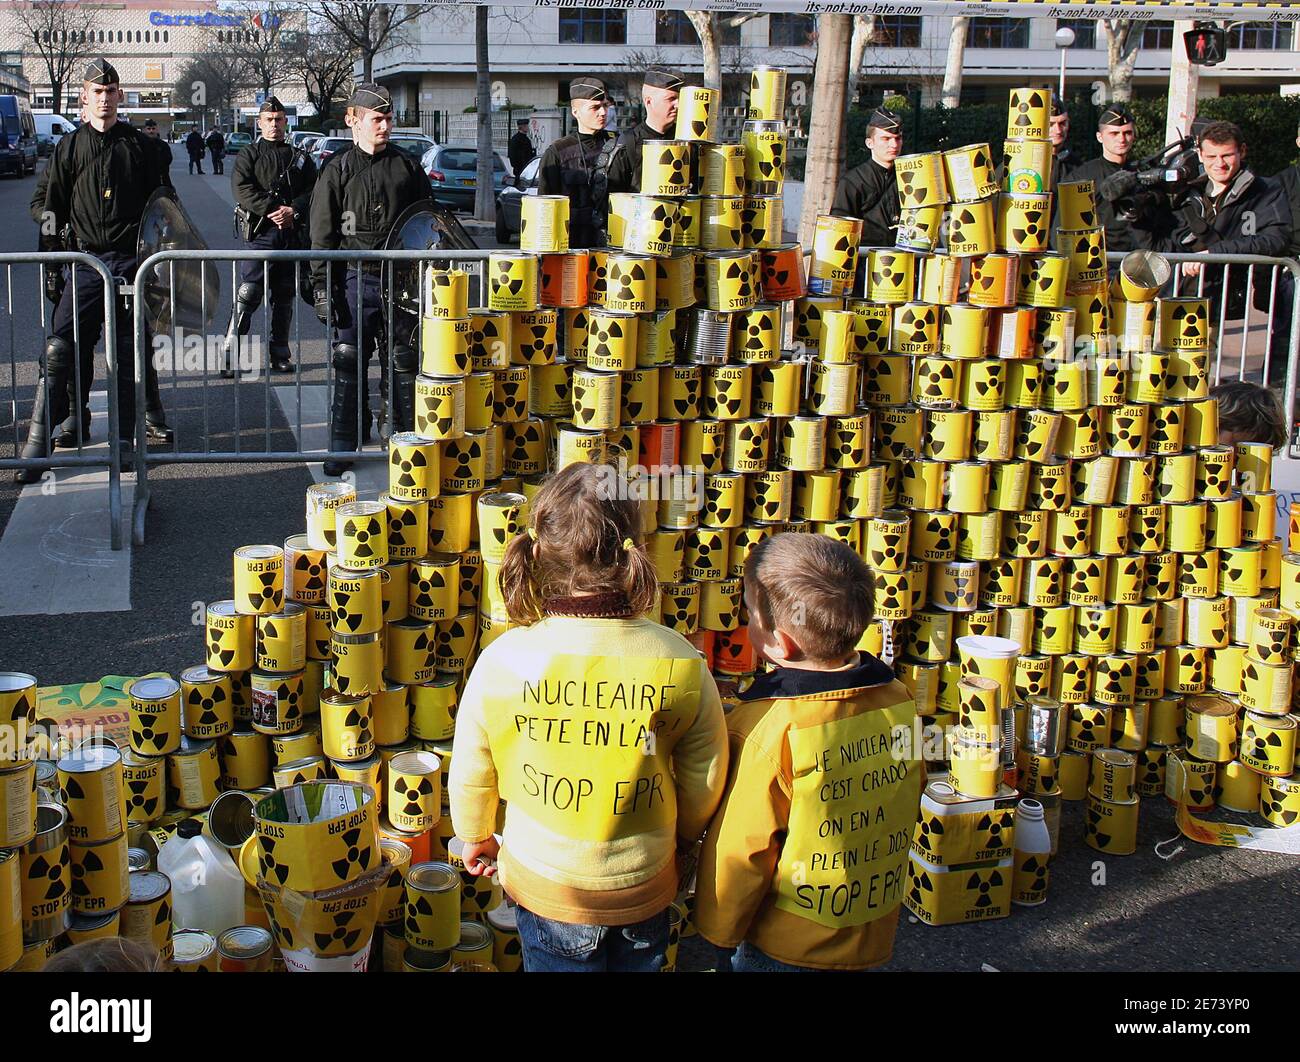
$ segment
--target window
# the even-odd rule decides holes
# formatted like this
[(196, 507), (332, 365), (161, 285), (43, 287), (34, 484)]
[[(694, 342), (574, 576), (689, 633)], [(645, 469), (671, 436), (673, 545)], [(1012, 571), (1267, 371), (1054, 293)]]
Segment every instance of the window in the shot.
[(1029, 24), (1027, 19), (992, 17), (972, 17), (968, 25), (967, 46), (978, 48), (1028, 48)]
[(785, 13), (778, 13), (769, 16), (769, 46), (811, 46), (815, 44), (816, 34), (815, 16)]
[(1172, 20), (1154, 20), (1145, 24), (1143, 29), (1142, 44), (1142, 49), (1166, 49), (1172, 46), (1174, 34), (1174, 24)]
[(1290, 50), (1292, 46), (1294, 23), (1241, 23), (1228, 31), (1228, 49), (1234, 48), (1264, 50)]
[(879, 46), (890, 47), (916, 47), (920, 45), (922, 20), (920, 16), (886, 15), (877, 17), (874, 43)]
[[(692, 24), (684, 11), (659, 11), (656, 16), (656, 45), (698, 46), (698, 36)], [(721, 43), (725, 45), (739, 45), (741, 41), (741, 27), (727, 25), (728, 14), (720, 13)]]
[(164, 29), (163, 33), (163, 37), (164, 43), (169, 43), (169, 31)]
[(1096, 47), (1096, 40), (1097, 24), (1095, 20), (1078, 18), (1058, 18), (1057, 23), (1057, 30), (1067, 28), (1073, 31), (1075, 35), (1074, 43), (1070, 46), (1072, 49), (1091, 50)]
[(560, 8), (559, 33), (559, 43), (600, 44), (626, 44), (626, 12), (574, 7)]

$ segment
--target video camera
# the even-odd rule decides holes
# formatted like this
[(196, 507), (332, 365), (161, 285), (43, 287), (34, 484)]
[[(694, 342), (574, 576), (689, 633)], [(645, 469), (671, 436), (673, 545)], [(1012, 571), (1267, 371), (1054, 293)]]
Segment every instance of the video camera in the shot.
[(1139, 162), (1134, 169), (1121, 169), (1101, 183), (1099, 190), (1102, 197), (1115, 205), (1116, 212), (1136, 219), (1149, 215), (1152, 211), (1178, 206), (1201, 173), (1195, 137), (1187, 136), (1162, 148), (1159, 152)]

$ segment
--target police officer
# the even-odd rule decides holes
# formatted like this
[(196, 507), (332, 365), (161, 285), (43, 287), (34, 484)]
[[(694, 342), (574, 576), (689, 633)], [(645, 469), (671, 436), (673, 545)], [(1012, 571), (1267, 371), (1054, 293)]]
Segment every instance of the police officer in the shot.
[[(238, 154), (232, 175), (232, 190), (236, 203), (236, 224), (249, 248), (261, 250), (297, 249), (303, 246), (298, 229), (305, 228), (316, 178), (316, 167), (307, 154), (291, 146), (286, 139), (287, 117), (283, 104), (273, 95), (262, 102), (257, 119), (261, 138)], [(288, 342), (296, 291), (294, 262), (283, 262), (270, 265), (270, 363), (277, 372), (291, 372), (293, 368)], [(262, 302), (266, 261), (254, 260), (242, 263), (241, 278), (227, 336), (222, 376), (234, 376), (231, 354), (237, 338), (249, 334), (253, 314)]]
[(618, 136), (616, 150), (609, 167), (609, 190), (616, 192), (639, 192), (641, 188), (642, 166), (642, 146), (645, 141), (673, 139), (675, 131), (679, 92), (685, 81), (681, 75), (663, 66), (651, 66), (645, 71), (642, 87), (642, 99), (645, 109), (645, 118), (640, 124)]
[(865, 142), (871, 157), (864, 163), (845, 173), (837, 186), (830, 213), (837, 216), (859, 218), (863, 223), (861, 242), (865, 246), (892, 246), (895, 241), (900, 209), (893, 163), (901, 151), (903, 140), (901, 124), (896, 116), (884, 108), (876, 108), (869, 118)]
[(570, 200), (570, 245), (576, 248), (600, 247), (606, 245), (609, 181), (609, 168), (615, 146), (615, 138), (605, 129), (610, 101), (605, 83), (595, 77), (585, 76), (572, 80), (569, 86), (572, 112), (579, 132), (556, 139), (546, 148), (539, 166), (539, 195), (567, 195)]
[(536, 155), (532, 141), (528, 134), (529, 119), (525, 118), (516, 119), (517, 132), (508, 141), (508, 155), (514, 176), (519, 177), (524, 169)]
[[(38, 219), (42, 225), (42, 249), (56, 249), (61, 241), (52, 234), (70, 231), (69, 248), (97, 256), (115, 278), (135, 281), (140, 220), (151, 193), (162, 185), (157, 153), (143, 133), (117, 118), (121, 95), (119, 74), (107, 60), (99, 57), (87, 66), (81, 92), (88, 120), (58, 143), (48, 165), (45, 197)], [(69, 417), (76, 358), (79, 362), (84, 401), (93, 375), (93, 353), (104, 322), (104, 288), (101, 276), (89, 268), (75, 270), (75, 284), (66, 284), (58, 294), (23, 458), (48, 457), (52, 433)], [(124, 298), (118, 298), (116, 318), (118, 361), (117, 372), (118, 428), (123, 444), (129, 448), (134, 431), (135, 407), (133, 318)], [(168, 442), (171, 434), (164, 421), (155, 378), (150, 389), (150, 438)], [(28, 469), (16, 473), (18, 483), (36, 482), (41, 472)], [(74, 333), (81, 347), (74, 350)]]
[(144, 123), (144, 132), (157, 154), (158, 158), (161, 179), (166, 186), (175, 188), (169, 174), (173, 158), (172, 152), (168, 144), (160, 137), (157, 120), (149, 117)]
[[(388, 142), (393, 124), (393, 104), (389, 90), (373, 83), (357, 86), (344, 118), (353, 133), (353, 146), (331, 156), (320, 172), (310, 201), (310, 231), (313, 250), (370, 250), (383, 248), (393, 223), (408, 206), (434, 196), (428, 177), (417, 163)], [(389, 352), (379, 262), (347, 263), (346, 269), (328, 268), (342, 264), (319, 262), (313, 267), (313, 301), (318, 318), (325, 324), (332, 305), (335, 329), (332, 351), (335, 379), (330, 435), (331, 450), (348, 451), (358, 448), (358, 411), (364, 416), (363, 438), (369, 438), (369, 414), (365, 371), (372, 350), (378, 350), (385, 415), (387, 404)], [(414, 423), (414, 385), (419, 355), (410, 341), (417, 322), (403, 313), (393, 323), (392, 364), (396, 420), (392, 431), (410, 430)], [(350, 461), (329, 461), (324, 464), (325, 475), (338, 476), (352, 466)]]
[(1059, 182), (1071, 179), (1070, 175), (1077, 161), (1069, 145), (1070, 129), (1070, 117), (1063, 101), (1054, 92), (1052, 96), (1049, 132), (1049, 137), (1053, 151), (1052, 173), (1051, 185), (1054, 189)]
[(224, 175), (224, 166), (223, 162), (225, 151), (225, 139), (218, 125), (209, 134), (205, 142), (209, 150), (214, 174), (219, 175)]
[(1125, 105), (1117, 102), (1106, 108), (1099, 117), (1097, 139), (1102, 146), (1102, 156), (1081, 164), (1070, 173), (1070, 180), (1093, 180), (1095, 188), (1099, 223), (1105, 230), (1107, 252), (1154, 248), (1172, 224), (1168, 198), (1157, 192), (1138, 197), (1116, 193), (1125, 184), (1117, 176), (1122, 172), (1136, 174), (1138, 165), (1130, 158), (1136, 137), (1135, 118)]

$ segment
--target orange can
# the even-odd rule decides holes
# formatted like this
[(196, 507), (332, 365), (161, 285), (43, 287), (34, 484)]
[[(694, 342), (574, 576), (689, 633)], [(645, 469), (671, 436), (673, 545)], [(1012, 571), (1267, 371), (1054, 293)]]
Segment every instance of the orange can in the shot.
[(542, 306), (572, 308), (586, 305), (589, 288), (590, 255), (585, 252), (548, 254), (541, 255), (540, 286), (540, 301)]
[(763, 297), (766, 302), (781, 302), (803, 297), (807, 292), (803, 268), (803, 254), (801, 245), (794, 243), (760, 250)]
[(1019, 259), (1015, 254), (995, 253), (972, 259), (971, 278), (967, 301), (975, 305), (987, 307), (1014, 307), (1017, 301), (1018, 291)]
[(670, 468), (679, 465), (681, 438), (681, 422), (671, 421), (657, 421), (640, 426), (638, 462), (648, 471), (654, 472), (664, 468)]
[(1288, 544), (1288, 552), (1300, 552), (1300, 502), (1292, 502), (1289, 509)]

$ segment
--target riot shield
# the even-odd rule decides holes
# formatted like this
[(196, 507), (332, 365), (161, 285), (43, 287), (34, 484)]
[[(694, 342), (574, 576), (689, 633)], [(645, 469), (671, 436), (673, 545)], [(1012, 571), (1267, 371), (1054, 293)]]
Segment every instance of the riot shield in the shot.
[[(413, 204), (398, 217), (390, 230), (385, 249), (426, 251), (443, 250), (472, 250), (478, 247), (450, 209), (429, 198)], [(418, 315), (420, 311), (420, 262), (399, 262), (393, 264), (394, 302), (399, 309)], [(433, 254), (427, 260), (435, 265), (449, 266), (449, 260), (439, 261)]]
[[(197, 332), (211, 332), (220, 297), (220, 277), (215, 262), (179, 261), (161, 262), (143, 280), (144, 310), (152, 333), (169, 333), (176, 329)], [(171, 189), (159, 188), (151, 195), (141, 218), (138, 242), (138, 261), (142, 264), (151, 255), (166, 250), (207, 250), (207, 244)]]

